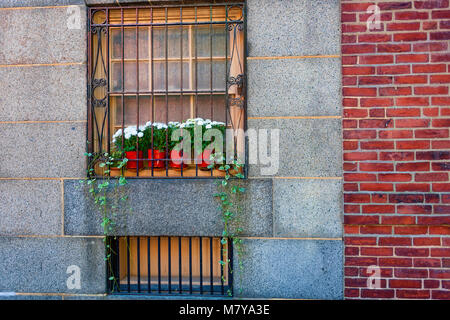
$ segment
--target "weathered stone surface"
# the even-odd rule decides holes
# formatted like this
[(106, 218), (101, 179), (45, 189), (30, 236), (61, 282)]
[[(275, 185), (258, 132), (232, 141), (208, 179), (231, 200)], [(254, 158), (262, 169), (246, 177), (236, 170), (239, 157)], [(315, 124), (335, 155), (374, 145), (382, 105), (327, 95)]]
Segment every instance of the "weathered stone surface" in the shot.
[[(222, 236), (223, 224), (219, 204), (213, 196), (217, 191), (214, 180), (206, 179), (201, 180), (165, 179), (147, 179), (145, 180), (131, 180), (121, 195), (129, 195), (125, 210), (131, 208), (132, 212), (120, 213), (115, 220), (117, 224), (114, 234), (121, 235), (149, 235), (198, 236)], [(259, 236), (272, 236), (272, 180), (252, 180), (245, 182), (247, 190), (243, 201), (242, 226), (246, 235)], [(66, 180), (65, 185), (65, 216), (64, 220), (65, 228), (65, 234), (76, 235), (102, 234), (101, 224), (101, 215), (95, 207), (91, 198), (84, 189), (80, 188), (78, 180)]]
[[(343, 299), (343, 241), (327, 240), (298, 240), (246, 239), (243, 244), (244, 252), (243, 257), (242, 296), (254, 298), (290, 298), (313, 299)], [(235, 274), (234, 291), (239, 293), (239, 275)], [(235, 249), (235, 260), (237, 256)]]
[(86, 134), (85, 123), (28, 123), (24, 124), (0, 124), (0, 136), (2, 140), (2, 153), (0, 157), (0, 177), (80, 177), (84, 175), (86, 162), (84, 154), (86, 143)]
[(305, 237), (328, 238), (335, 238), (342, 237), (342, 214), (343, 210), (342, 199), (342, 184), (341, 180), (283, 179), (274, 179), (274, 236), (283, 237)]
[[(0, 269), (2, 273), (0, 280), (0, 291), (9, 292), (57, 293), (61, 292), (76, 293), (105, 293), (106, 271), (104, 259), (104, 245), (101, 238), (26, 238), (2, 237), (0, 243)], [(67, 268), (73, 265), (78, 266), (80, 270), (81, 282), (81, 289), (68, 289), (67, 280), (74, 272), (67, 273)]]
[(248, 65), (249, 80), (248, 89), (248, 113), (249, 117), (258, 116), (331, 116), (341, 115), (341, 66), (340, 59), (332, 58), (321, 58), (319, 59), (293, 59), (271, 60), (249, 60)]
[(86, 120), (86, 65), (74, 65), (72, 66), (42, 66), (26, 67), (0, 68), (0, 92), (7, 93), (0, 96), (0, 121), (18, 121), (31, 120), (35, 121), (44, 120)]
[(260, 0), (248, 0), (248, 30), (249, 56), (285, 56), (308, 55), (323, 55), (340, 54), (340, 0), (288, 0), (282, 1)]
[(29, 295), (21, 295), (23, 294), (17, 295), (18, 294), (10, 293), (12, 294), (0, 295), (0, 300), (62, 300), (62, 296), (60, 295), (41, 295), (37, 294)]
[(0, 192), (2, 199), (0, 203), (0, 235), (57, 235), (62, 233), (62, 221), (61, 186), (60, 182), (56, 180), (50, 181), (46, 180), (42, 181), (30, 180), (0, 180)]
[[(28, 10), (0, 10), (0, 47), (0, 64), (38, 64), (80, 62), (86, 62), (86, 10), (84, 6), (79, 6), (79, 15), (69, 10), (65, 7), (59, 8), (35, 8)], [(80, 23), (75, 26), (72, 22), (74, 13), (79, 19)]]
[[(272, 175), (283, 177), (338, 177), (342, 176), (342, 170), (341, 119), (248, 119), (248, 128), (257, 130), (262, 129), (279, 129), (279, 165), (278, 172)], [(271, 166), (269, 164), (262, 165), (259, 157), (259, 164), (249, 164), (249, 177), (259, 177), (268, 173), (260, 170)], [(271, 147), (276, 149), (277, 145), (271, 146), (271, 132), (269, 131), (268, 138), (269, 144), (267, 153), (271, 154)], [(263, 148), (258, 152), (266, 152), (267, 148)], [(276, 168), (277, 165), (271, 165)]]
[(0, 5), (0, 7), (6, 8), (11, 7), (25, 7), (46, 6), (54, 6), (77, 5), (84, 5), (85, 1), (83, 0), (1, 0)]

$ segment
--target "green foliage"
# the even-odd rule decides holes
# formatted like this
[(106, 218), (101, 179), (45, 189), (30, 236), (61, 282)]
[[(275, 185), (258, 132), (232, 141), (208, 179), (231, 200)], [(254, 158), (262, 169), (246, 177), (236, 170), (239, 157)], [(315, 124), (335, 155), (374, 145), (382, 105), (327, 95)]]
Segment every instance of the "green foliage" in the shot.
[[(80, 181), (80, 185), (85, 185), (95, 204), (101, 213), (102, 217), (101, 225), (103, 229), (105, 248), (105, 259), (109, 266), (109, 270), (112, 270), (112, 266), (111, 257), (114, 252), (111, 247), (107, 242), (107, 236), (112, 234), (116, 223), (115, 219), (120, 211), (124, 211), (128, 196), (123, 194), (122, 189), (127, 183), (122, 171), (120, 177), (110, 177), (110, 168), (113, 167), (121, 168), (126, 165), (128, 160), (122, 157), (124, 153), (117, 151), (111, 154), (105, 153), (85, 153), (89, 160), (86, 179)], [(103, 169), (104, 176), (98, 179), (95, 169), (97, 167)], [(117, 282), (112, 271), (109, 276), (109, 280), (114, 281), (117, 286)]]
[[(213, 195), (220, 201), (220, 210), (222, 214), (222, 218), (224, 225), (221, 241), (223, 245), (233, 245), (237, 252), (238, 257), (239, 277), (239, 294), (243, 293), (242, 292), (243, 256), (244, 251), (242, 245), (242, 240), (240, 237), (243, 231), (241, 224), (242, 202), (242, 198), (246, 190), (242, 185), (244, 176), (241, 172), (244, 165), (235, 159), (232, 164), (223, 164), (218, 168), (226, 172), (224, 178), (217, 181), (218, 192)], [(220, 154), (215, 154), (211, 157), (217, 162), (223, 162), (223, 156)], [(225, 267), (229, 262), (229, 258), (225, 261), (219, 261), (225, 273)], [(223, 246), (223, 257), (228, 257), (227, 248)], [(207, 167), (211, 169), (214, 167), (214, 162)], [(229, 289), (228, 293), (231, 297), (232, 293)], [(228, 239), (231, 239), (231, 243), (228, 243)], [(232, 274), (235, 271), (231, 270)]]

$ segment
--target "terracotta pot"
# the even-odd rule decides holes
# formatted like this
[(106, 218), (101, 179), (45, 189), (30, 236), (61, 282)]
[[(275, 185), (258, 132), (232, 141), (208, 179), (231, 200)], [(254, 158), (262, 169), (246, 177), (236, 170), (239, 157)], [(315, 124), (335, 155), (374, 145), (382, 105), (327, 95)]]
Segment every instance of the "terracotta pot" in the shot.
[(212, 162), (210, 159), (212, 152), (209, 148), (208, 150), (204, 150), (200, 155), (196, 156), (196, 160), (197, 166), (201, 169), (205, 170), (209, 170), (208, 167)]
[(143, 152), (141, 151), (140, 150), (138, 154), (136, 151), (126, 151), (125, 153), (128, 160), (128, 161), (126, 165), (127, 169), (137, 169), (138, 161), (139, 163), (139, 169), (145, 168), (144, 167), (144, 161), (142, 160), (136, 160), (137, 158), (142, 159), (143, 159)]
[(184, 159), (183, 156), (183, 151), (181, 150), (172, 150), (170, 153), (170, 166), (173, 168), (177, 169), (181, 169), (182, 164), (184, 169), (185, 167), (186, 169), (187, 165), (185, 162), (187, 162), (187, 159)]
[(148, 158), (152, 159), (154, 160), (149, 160), (149, 168), (152, 168), (152, 162), (153, 164), (153, 168), (163, 168), (165, 167), (164, 162), (165, 156), (165, 152), (163, 151), (158, 150), (154, 149), (148, 149)]

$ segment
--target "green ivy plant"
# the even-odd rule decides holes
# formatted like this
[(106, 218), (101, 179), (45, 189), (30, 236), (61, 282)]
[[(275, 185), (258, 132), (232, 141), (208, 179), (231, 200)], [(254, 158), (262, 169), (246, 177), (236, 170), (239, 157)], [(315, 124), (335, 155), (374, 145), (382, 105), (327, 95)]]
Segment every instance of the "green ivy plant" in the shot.
[[(222, 218), (224, 225), (221, 240), (223, 256), (226, 260), (220, 262), (223, 272), (225, 276), (225, 269), (226, 265), (230, 266), (230, 261), (226, 245), (233, 245), (236, 250), (238, 258), (239, 278), (239, 294), (243, 293), (242, 292), (243, 256), (244, 253), (241, 236), (243, 230), (241, 226), (242, 209), (242, 198), (246, 190), (243, 186), (243, 182), (244, 176), (241, 172), (244, 165), (237, 160), (233, 160), (232, 164), (224, 164), (224, 159), (223, 155), (216, 153), (211, 156), (212, 163), (207, 167), (212, 170), (216, 163), (222, 163), (218, 169), (225, 172), (224, 178), (217, 181), (218, 190), (214, 195), (220, 202), (220, 210), (222, 214)], [(227, 293), (230, 297), (233, 294), (230, 288)], [(231, 244), (228, 243), (228, 239), (231, 239)], [(224, 275), (221, 281), (225, 281)], [(229, 271), (233, 273), (234, 269)]]
[[(115, 254), (111, 245), (107, 240), (107, 236), (112, 235), (116, 224), (116, 220), (119, 211), (124, 211), (124, 207), (129, 197), (123, 193), (123, 188), (127, 183), (123, 170), (120, 170), (121, 174), (117, 177), (111, 177), (111, 167), (115, 167), (121, 169), (126, 165), (128, 159), (123, 157), (123, 153), (117, 151), (110, 154), (106, 152), (96, 153), (84, 153), (88, 160), (87, 177), (80, 181), (80, 185), (86, 185), (88, 190), (101, 214), (102, 219), (101, 224), (103, 231), (103, 241), (105, 245), (105, 255), (104, 259), (107, 263), (111, 272), (108, 276), (108, 280), (113, 281), (114, 285), (113, 288), (117, 286), (117, 281), (112, 271), (112, 255)], [(97, 167), (103, 170), (103, 177), (98, 177), (95, 170)]]

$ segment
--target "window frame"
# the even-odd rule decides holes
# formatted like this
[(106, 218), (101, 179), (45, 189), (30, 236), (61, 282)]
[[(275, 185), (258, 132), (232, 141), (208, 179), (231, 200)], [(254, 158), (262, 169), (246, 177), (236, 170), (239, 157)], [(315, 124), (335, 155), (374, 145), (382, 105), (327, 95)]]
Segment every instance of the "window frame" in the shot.
[[(192, 70), (197, 73), (198, 67), (191, 67), (193, 59), (197, 62), (202, 60), (213, 61), (217, 59), (226, 61), (225, 74), (226, 72), (225, 93), (225, 107), (226, 117), (231, 117), (230, 110), (231, 106), (236, 105), (242, 109), (242, 118), (238, 118), (242, 125), (237, 129), (242, 129), (245, 133), (247, 130), (247, 80), (248, 76), (247, 65), (247, 37), (246, 4), (244, 0), (243, 2), (204, 4), (150, 5), (126, 6), (115, 6), (117, 5), (88, 7), (87, 14), (88, 31), (87, 70), (88, 81), (87, 100), (88, 104), (87, 129), (88, 153), (92, 154), (96, 152), (106, 152), (110, 153), (112, 144), (110, 140), (112, 135), (111, 114), (111, 98), (115, 93), (110, 89), (111, 77), (111, 65), (112, 58), (110, 54), (111, 51), (110, 36), (112, 28), (121, 28), (123, 37), (123, 30), (128, 27), (136, 28), (149, 26), (156, 27), (157, 23), (143, 24), (137, 24), (140, 10), (149, 10), (165, 8), (166, 12), (166, 22), (162, 26), (167, 26), (167, 13), (170, 8), (179, 8), (180, 12), (185, 9), (195, 10), (197, 16), (197, 8), (202, 7), (210, 8), (210, 13), (217, 7), (225, 7), (225, 20), (217, 22), (217, 24), (223, 23), (230, 34), (234, 28), (238, 28), (242, 32), (243, 52), (243, 56), (239, 60), (243, 72), (236, 77), (231, 76), (230, 67), (233, 62), (229, 52), (231, 40), (226, 42), (226, 53), (225, 57), (193, 57), (191, 52), (186, 58), (182, 56), (181, 61), (188, 59), (190, 64), (190, 83), (194, 77)], [(98, 79), (95, 75), (95, 64), (94, 40), (95, 34), (99, 35), (106, 34), (106, 56), (105, 79)], [(121, 10), (122, 18), (124, 10), (136, 10), (136, 23), (126, 23), (123, 17), (121, 24), (112, 24), (109, 20), (109, 14), (110, 10)], [(192, 178), (196, 179), (203, 178), (220, 178), (220, 176), (213, 176), (213, 169), (210, 175), (198, 175), (199, 170), (196, 164), (196, 172), (195, 176), (183, 176), (183, 168), (180, 176), (168, 176), (166, 167), (166, 175), (153, 176), (153, 166), (151, 176), (140, 176), (138, 169), (135, 176), (131, 175), (126, 178)], [(242, 16), (237, 20), (228, 20), (228, 11), (236, 8), (242, 9)], [(248, 139), (244, 135), (243, 140), (243, 160), (245, 164), (248, 164)], [(202, 95), (202, 91), (196, 86), (194, 93), (186, 94), (190, 99), (190, 109), (192, 110), (192, 101)], [(190, 30), (188, 35), (189, 43), (196, 40), (191, 34), (194, 25), (201, 25), (196, 16), (196, 22), (186, 24)], [(105, 108), (104, 118), (96, 120), (95, 108), (99, 106)], [(100, 12), (105, 12), (105, 18), (104, 22), (98, 23), (94, 23), (94, 15)], [(233, 85), (239, 88), (239, 99), (234, 99), (229, 93), (230, 89)], [(96, 91), (104, 87), (106, 90), (106, 94), (100, 98), (96, 96)], [(205, 90), (206, 96), (211, 95), (211, 101), (214, 89), (212, 86), (209, 90)], [(248, 165), (243, 166), (244, 177), (247, 178), (248, 174)], [(212, 26), (213, 17), (211, 13), (210, 22), (205, 22), (205, 26)], [(125, 84), (122, 80), (122, 91), (121, 96), (124, 98)], [(169, 89), (167, 85), (163, 97), (167, 97)], [(157, 96), (152, 88), (151, 92), (152, 100)], [(184, 29), (182, 20), (175, 26), (179, 26)], [(139, 96), (139, 90), (136, 90), (136, 94), (131, 94), (131, 96)], [(94, 157), (94, 156), (88, 157), (88, 165)], [(97, 36), (98, 43), (104, 41)], [(139, 111), (139, 97), (136, 102)], [(96, 131), (99, 142), (95, 141)], [(153, 57), (149, 57), (146, 59), (155, 61)], [(149, 74), (149, 82), (154, 81)], [(95, 144), (98, 144), (98, 151), (95, 150)], [(183, 89), (181, 89), (181, 97), (183, 97)], [(140, 61), (137, 57), (133, 62)], [(107, 147), (101, 147), (105, 142)], [(121, 57), (122, 61), (125, 61), (125, 57)], [(124, 79), (124, 74), (122, 70), (122, 79)], [(196, 83), (200, 79), (197, 76)], [(104, 137), (108, 137), (106, 143)], [(102, 176), (96, 172), (96, 176)], [(211, 61), (211, 71), (213, 69)], [(169, 162), (169, 157), (165, 161)], [(166, 113), (170, 112), (167, 108)], [(155, 112), (152, 106), (152, 112)], [(125, 118), (121, 121), (125, 122)], [(165, 59), (167, 63), (167, 56)]]

